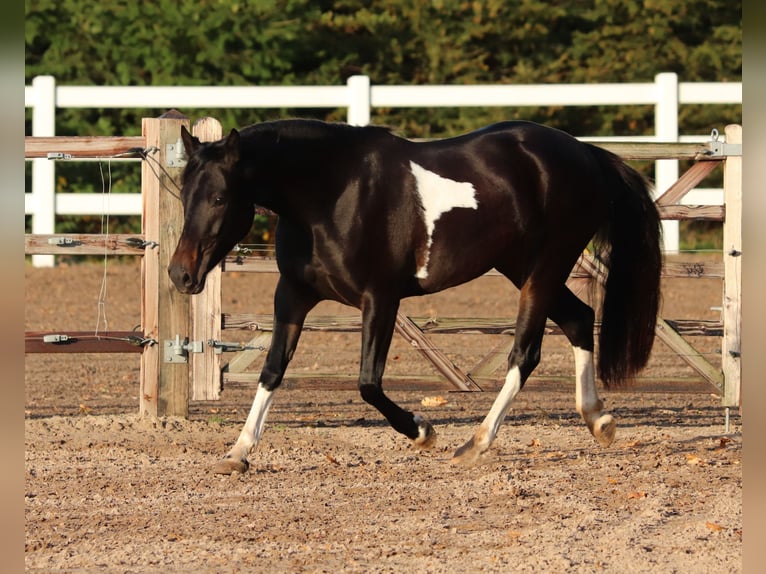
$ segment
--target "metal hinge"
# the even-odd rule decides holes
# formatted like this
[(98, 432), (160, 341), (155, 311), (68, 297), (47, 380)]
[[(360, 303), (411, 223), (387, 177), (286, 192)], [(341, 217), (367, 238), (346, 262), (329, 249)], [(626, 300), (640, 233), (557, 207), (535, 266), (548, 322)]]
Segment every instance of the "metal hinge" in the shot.
[(166, 144), (166, 167), (184, 167), (187, 163), (187, 157), (183, 143), (180, 137), (179, 137), (175, 144)]
[(711, 133), (711, 140), (708, 144), (708, 152), (705, 154), (709, 157), (717, 157), (740, 156), (742, 155), (742, 144), (730, 144), (723, 141), (719, 140), (719, 133), (717, 129), (713, 129)]
[(177, 363), (188, 364), (188, 353), (203, 353), (203, 341), (189, 341), (188, 337), (181, 340), (180, 335), (176, 335), (175, 340), (165, 340), (163, 345), (164, 351), (164, 363)]

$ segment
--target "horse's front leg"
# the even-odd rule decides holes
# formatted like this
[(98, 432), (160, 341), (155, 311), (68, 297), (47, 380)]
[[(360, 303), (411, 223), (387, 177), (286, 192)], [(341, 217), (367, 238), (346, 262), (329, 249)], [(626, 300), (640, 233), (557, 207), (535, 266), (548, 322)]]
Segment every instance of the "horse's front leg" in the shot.
[(401, 408), (384, 394), (382, 386), (382, 379), (394, 329), (397, 311), (399, 306), (399, 301), (381, 301), (374, 297), (367, 295), (362, 303), (362, 337), (359, 387), (362, 398), (369, 404), (376, 408), (389, 422), (394, 429), (410, 438), (415, 446), (422, 448), (429, 448), (435, 443), (436, 435), (432, 425), (420, 416)]
[(214, 466), (214, 472), (219, 474), (244, 473), (249, 469), (248, 456), (257, 445), (261, 437), (268, 412), (276, 389), (281, 383), (286, 369), (295, 351), (306, 315), (319, 299), (313, 294), (281, 277), (275, 292), (275, 301), (274, 324), (271, 345), (261, 372), (257, 391), (250, 412), (235, 444), (221, 461)]

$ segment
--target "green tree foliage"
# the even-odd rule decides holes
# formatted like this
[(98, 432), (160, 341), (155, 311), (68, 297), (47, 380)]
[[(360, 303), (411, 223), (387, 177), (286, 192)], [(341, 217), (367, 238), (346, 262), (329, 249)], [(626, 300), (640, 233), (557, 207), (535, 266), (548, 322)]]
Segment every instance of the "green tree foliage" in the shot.
[[(530, 0), (156, 0), (152, 2), (63, 0), (26, 0), (26, 78), (49, 73), (62, 85), (338, 85), (354, 74), (368, 74), (373, 84), (421, 84), (651, 82), (658, 72), (674, 71), (681, 81), (741, 81), (741, 0), (573, 0), (569, 2)], [(584, 108), (439, 108), (374, 109), (372, 121), (392, 126), (408, 137), (439, 137), (459, 133), (501, 119), (532, 119), (581, 135), (645, 134), (653, 132), (653, 108), (646, 106)], [(59, 135), (138, 135), (142, 118), (165, 112), (159, 109), (59, 110), (56, 125)], [(199, 101), (199, 109), (181, 111), (194, 118), (209, 114), (220, 119), (226, 129), (276, 117), (306, 116), (343, 121), (345, 109), (216, 110)], [(741, 120), (741, 106), (682, 106), (680, 124), (682, 132), (703, 133)], [(77, 180), (77, 189), (87, 186), (74, 167), (63, 184)], [(117, 176), (116, 189), (136, 175)]]

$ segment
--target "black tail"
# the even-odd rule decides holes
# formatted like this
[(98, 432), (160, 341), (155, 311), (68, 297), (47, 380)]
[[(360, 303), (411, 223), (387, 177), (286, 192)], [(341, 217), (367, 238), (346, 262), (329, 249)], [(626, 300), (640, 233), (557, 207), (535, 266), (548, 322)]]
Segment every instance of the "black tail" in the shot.
[(594, 147), (594, 153), (606, 175), (611, 203), (609, 220), (596, 236), (595, 241), (598, 256), (608, 269), (601, 319), (598, 366), (599, 376), (606, 386), (615, 385), (628, 380), (645, 366), (649, 358), (654, 340), (657, 314), (660, 302), (660, 279), (662, 266), (660, 218), (645, 179), (616, 155)]

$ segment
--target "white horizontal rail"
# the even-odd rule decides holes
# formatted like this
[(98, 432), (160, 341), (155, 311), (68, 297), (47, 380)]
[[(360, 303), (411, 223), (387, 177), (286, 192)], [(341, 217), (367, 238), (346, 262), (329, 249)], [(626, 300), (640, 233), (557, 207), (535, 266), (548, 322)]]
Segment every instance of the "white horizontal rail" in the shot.
[[(93, 193), (56, 193), (56, 215), (142, 215), (142, 198), (141, 193), (128, 193), (110, 194), (106, 197)], [(39, 210), (38, 197), (31, 193), (25, 193), (25, 214), (33, 214)]]
[(742, 103), (742, 82), (721, 83), (703, 82), (696, 82), (694, 83), (679, 83), (679, 88), (678, 99), (680, 104), (721, 104)]
[(138, 86), (128, 87), (78, 87), (60, 86), (57, 93), (57, 106), (64, 108), (134, 108), (138, 107), (159, 108), (259, 108), (314, 107), (320, 108), (347, 107), (349, 103), (349, 90), (343, 86), (329, 86), (207, 87)]
[[(57, 86), (56, 91), (56, 106), (60, 108), (134, 108), (138, 107), (161, 108), (253, 108), (314, 107), (319, 108), (348, 107), (350, 102), (347, 86), (228, 86), (224, 87), (136, 86), (119, 87), (111, 86)], [(655, 83), (622, 84), (599, 84), (549, 85), (399, 85), (370, 87), (370, 103), (372, 107), (551, 106), (628, 105), (655, 104), (659, 101)], [(742, 98), (742, 84), (738, 82), (726, 83), (679, 83), (678, 103), (683, 104), (715, 104), (740, 103)], [(38, 104), (37, 91), (33, 86), (25, 86), (25, 107), (34, 107)]]
[(645, 104), (655, 104), (658, 99), (655, 83), (641, 84), (583, 84), (561, 85), (445, 85), (413, 86), (409, 85), (371, 86), (371, 106), (376, 107), (456, 107), (479, 106), (558, 106)]
[(69, 194), (57, 194), (57, 201), (56, 210), (58, 215), (83, 215), (92, 214), (125, 215), (142, 215), (142, 198), (141, 193), (97, 194)]

